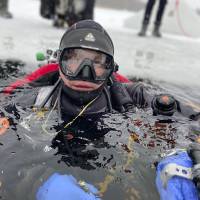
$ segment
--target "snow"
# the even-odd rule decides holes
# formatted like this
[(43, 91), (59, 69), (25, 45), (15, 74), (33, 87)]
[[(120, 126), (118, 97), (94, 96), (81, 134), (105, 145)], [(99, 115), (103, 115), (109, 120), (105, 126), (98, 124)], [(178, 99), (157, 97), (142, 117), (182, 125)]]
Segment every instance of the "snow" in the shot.
[(187, 0), (186, 2), (192, 9), (197, 10), (195, 9), (200, 9), (200, 1), (198, 0)]
[[(143, 15), (143, 10), (139, 12), (132, 12), (124, 10), (115, 10), (95, 7), (95, 20), (99, 22), (106, 28), (113, 39), (115, 46), (115, 58), (121, 67), (120, 73), (132, 77), (134, 76), (151, 79), (158, 81), (182, 85), (200, 87), (199, 79), (200, 69), (199, 65), (200, 41), (200, 28), (196, 25), (200, 23), (200, 18), (194, 11), (194, 4), (188, 4), (191, 0), (186, 1), (182, 0), (180, 2), (179, 13), (181, 17), (181, 22), (186, 32), (189, 32), (190, 36), (184, 34), (180, 29), (177, 23), (176, 13), (174, 9), (175, 1), (170, 1), (167, 9), (162, 28), (163, 38), (161, 39), (154, 38), (150, 35), (151, 31), (151, 26), (147, 38), (141, 38), (137, 37), (137, 33), (140, 28)], [(46, 51), (46, 49), (57, 49), (59, 46), (59, 40), (66, 29), (57, 29), (53, 27), (51, 21), (40, 17), (39, 12), (40, 1), (36, 0), (10, 0), (10, 11), (14, 14), (14, 19), (0, 19), (1, 28), (0, 35), (0, 58), (18, 58), (26, 62), (28, 67), (26, 69), (27, 72), (32, 71), (38, 66), (35, 58), (35, 53), (39, 51)], [(171, 15), (169, 14), (171, 10)]]

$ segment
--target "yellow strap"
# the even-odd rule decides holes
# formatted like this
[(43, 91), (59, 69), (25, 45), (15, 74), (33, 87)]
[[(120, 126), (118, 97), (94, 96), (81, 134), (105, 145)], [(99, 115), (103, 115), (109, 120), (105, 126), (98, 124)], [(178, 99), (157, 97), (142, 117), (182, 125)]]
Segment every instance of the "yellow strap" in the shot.
[[(58, 98), (57, 98), (54, 105), (49, 114), (47, 117), (47, 118), (45, 122), (42, 126), (43, 131), (48, 134), (51, 135), (56, 135), (62, 131), (63, 130), (56, 131), (58, 132), (51, 133), (46, 130), (47, 124), (48, 121), (51, 114), (55, 108), (58, 101)], [(83, 108), (77, 116), (71, 121), (64, 126), (64, 128), (66, 128), (73, 124), (76, 119), (82, 115), (85, 111), (98, 97), (98, 96), (92, 100), (85, 106)]]

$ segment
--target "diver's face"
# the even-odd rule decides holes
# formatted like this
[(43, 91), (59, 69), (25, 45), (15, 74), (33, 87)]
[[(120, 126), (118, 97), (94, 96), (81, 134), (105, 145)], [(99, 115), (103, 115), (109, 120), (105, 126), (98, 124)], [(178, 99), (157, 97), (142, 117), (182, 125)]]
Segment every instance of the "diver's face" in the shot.
[(104, 83), (98, 84), (86, 81), (76, 80), (71, 80), (67, 79), (67, 78), (60, 70), (60, 76), (62, 79), (65, 85), (72, 89), (76, 91), (87, 91), (85, 92), (89, 91), (88, 92), (96, 90), (101, 87), (101, 85)]
[[(105, 54), (100, 53), (96, 51), (85, 49), (73, 49), (69, 51), (64, 55), (63, 59), (66, 64), (62, 66), (62, 70), (60, 70), (60, 76), (62, 79), (65, 85), (74, 90), (79, 91), (92, 91), (96, 90), (101, 87), (104, 82), (97, 83), (93, 82), (88, 79), (81, 80), (82, 76), (76, 80), (70, 79), (65, 75), (63, 71), (69, 70), (70, 72), (74, 73), (78, 70), (81, 63), (86, 59), (92, 60), (94, 68), (94, 72), (96, 76), (102, 76), (107, 70), (105, 65), (106, 61), (106, 57)], [(65, 67), (68, 69), (63, 69)]]

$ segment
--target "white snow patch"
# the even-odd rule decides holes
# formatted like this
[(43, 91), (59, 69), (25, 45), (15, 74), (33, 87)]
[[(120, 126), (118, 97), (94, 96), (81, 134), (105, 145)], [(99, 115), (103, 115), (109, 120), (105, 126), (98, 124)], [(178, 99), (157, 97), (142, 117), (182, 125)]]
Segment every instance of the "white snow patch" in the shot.
[[(155, 39), (149, 35), (145, 38), (138, 38), (137, 33), (141, 25), (143, 15), (143, 11), (139, 13), (135, 13), (123, 10), (102, 9), (97, 7), (95, 10), (95, 20), (101, 23), (108, 31), (113, 39), (115, 46), (115, 58), (121, 67), (120, 72), (125, 75), (149, 78), (155, 80), (164, 81), (181, 84), (200, 85), (199, 80), (200, 69), (199, 64), (199, 57), (200, 41), (199, 37), (193, 38), (187, 37), (182, 34), (173, 34), (178, 29), (174, 18), (167, 17), (163, 25), (163, 39)], [(66, 30), (54, 28), (51, 21), (42, 18), (39, 14), (40, 0), (10, 0), (10, 10), (13, 14), (14, 18), (10, 20), (2, 19), (0, 18), (1, 29), (0, 34), (0, 59), (13, 57), (18, 58), (24, 61), (28, 64), (27, 71), (32, 71), (37, 68), (37, 63), (35, 57), (35, 53), (39, 51), (44, 51), (49, 48), (56, 49), (59, 47), (59, 42), (61, 37)], [(185, 19), (187, 23), (190, 23), (190, 31), (193, 32), (198, 29), (196, 22), (199, 21), (199, 16), (194, 14), (190, 6), (186, 6), (185, 0), (181, 0), (181, 15), (184, 14), (182, 19)], [(172, 5), (170, 3), (168, 9), (173, 8), (175, 0)]]

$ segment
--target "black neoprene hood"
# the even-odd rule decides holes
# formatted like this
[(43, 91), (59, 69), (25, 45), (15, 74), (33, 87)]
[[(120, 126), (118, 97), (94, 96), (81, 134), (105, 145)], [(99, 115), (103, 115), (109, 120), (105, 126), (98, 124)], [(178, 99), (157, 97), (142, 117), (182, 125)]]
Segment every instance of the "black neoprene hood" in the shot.
[(107, 54), (111, 56), (112, 58), (114, 55), (114, 46), (112, 41), (110, 37), (103, 27), (99, 24), (92, 20), (82, 20), (70, 27), (64, 34), (61, 40), (59, 49), (62, 51), (66, 48), (83, 48), (90, 49), (102, 52)]

